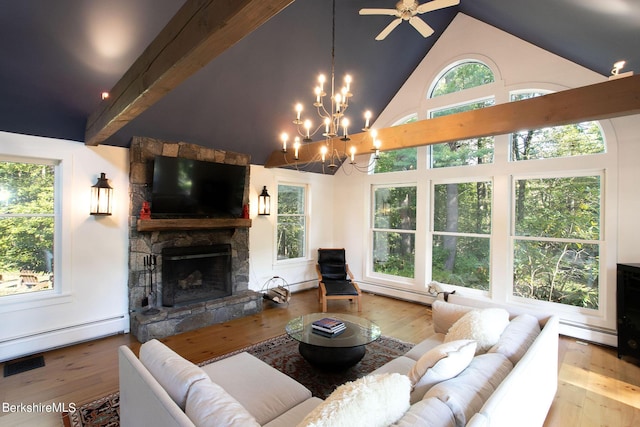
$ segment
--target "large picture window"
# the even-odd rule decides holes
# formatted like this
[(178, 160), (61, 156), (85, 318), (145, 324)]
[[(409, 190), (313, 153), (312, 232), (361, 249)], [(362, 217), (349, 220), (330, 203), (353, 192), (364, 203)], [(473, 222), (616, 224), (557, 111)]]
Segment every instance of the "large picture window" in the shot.
[(434, 197), (433, 208), (432, 277), (437, 281), (482, 290), (489, 290), (490, 257), (491, 215), (492, 185), (490, 181), (479, 181), (477, 182), (436, 184), (433, 188)]
[[(615, 237), (616, 222), (618, 154), (612, 122), (601, 120), (535, 129), (522, 129), (504, 134), (485, 136), (418, 147), (416, 169), (403, 168), (404, 158), (388, 157), (366, 181), (370, 186), (369, 264), (366, 273), (368, 282), (407, 296), (407, 291), (428, 295), (431, 281), (441, 282), (446, 289), (476, 300), (480, 306), (489, 301), (493, 304), (556, 312), (569, 324), (581, 325), (589, 329), (615, 331), (615, 274), (616, 244)], [(435, 120), (457, 113), (473, 119), (473, 111), (506, 102), (517, 102), (551, 93), (557, 85), (509, 81), (498, 75), (500, 68), (487, 57), (485, 63), (475, 59), (457, 60), (436, 74), (421, 100), (414, 105), (391, 105), (401, 111), (416, 109), (418, 120)], [(418, 143), (419, 135), (411, 135), (411, 143)]]
[(599, 307), (599, 273), (601, 198), (601, 175), (519, 179), (514, 180), (514, 278), (513, 295), (521, 297), (595, 309)]
[(372, 219), (373, 263), (372, 268), (373, 272), (408, 278), (413, 278), (415, 273), (415, 246), (416, 214), (416, 186), (399, 186), (385, 187), (373, 187), (373, 215)]
[(277, 260), (286, 260), (306, 257), (306, 186), (281, 184), (278, 187), (277, 232)]
[(1, 161), (0, 166), (0, 296), (38, 292), (53, 289), (54, 234), (56, 221), (55, 208), (55, 165), (51, 164)]

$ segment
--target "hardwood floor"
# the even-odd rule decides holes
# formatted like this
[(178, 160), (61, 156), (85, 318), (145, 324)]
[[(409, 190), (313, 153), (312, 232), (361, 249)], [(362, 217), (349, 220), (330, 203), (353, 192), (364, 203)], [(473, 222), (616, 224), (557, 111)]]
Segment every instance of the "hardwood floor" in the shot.
[[(127, 345), (137, 351), (140, 345), (133, 336), (128, 334), (109, 337), (45, 353), (45, 367), (0, 379), (0, 426), (62, 426), (60, 413), (7, 411), (9, 405), (81, 403), (101, 397), (118, 389), (117, 346)], [(585, 427), (598, 426), (623, 427), (640, 425), (640, 366), (618, 359), (614, 349), (578, 342), (574, 338), (560, 337), (558, 393), (544, 426), (560, 426)], [(278, 306), (266, 303), (262, 313), (164, 339), (165, 343), (182, 355), (196, 363), (246, 346), (283, 333), (284, 327), (288, 320), (299, 315), (319, 310), (315, 289), (294, 294), (288, 306)], [(426, 306), (368, 294), (363, 296), (363, 310), (360, 315), (380, 324), (383, 334), (416, 343), (429, 335), (431, 328), (431, 310)], [(346, 301), (332, 301), (329, 306), (331, 311), (358, 315), (354, 305)]]

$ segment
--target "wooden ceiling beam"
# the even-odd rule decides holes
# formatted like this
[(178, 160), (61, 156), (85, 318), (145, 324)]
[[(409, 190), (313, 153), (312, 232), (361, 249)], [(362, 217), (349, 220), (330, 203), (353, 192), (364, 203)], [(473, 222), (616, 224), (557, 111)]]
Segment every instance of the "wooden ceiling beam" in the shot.
[[(397, 149), (422, 146), (479, 137), (500, 135), (526, 129), (535, 129), (636, 114), (640, 114), (640, 75), (636, 75), (573, 89), (566, 90), (538, 97), (440, 117), (377, 130), (382, 146), (381, 151), (389, 151)], [(281, 150), (275, 150), (265, 164), (267, 168), (289, 166), (296, 162), (293, 156), (293, 149), (284, 154)], [(350, 135), (349, 146), (353, 145), (360, 154), (370, 151), (372, 144), (371, 138), (367, 132)], [(300, 150), (298, 163), (303, 164), (314, 160), (325, 140), (307, 144)], [(333, 142), (337, 147), (343, 147), (345, 143), (336, 138)]]
[(85, 144), (94, 146), (101, 143), (143, 112), (169, 92), (212, 60), (290, 4), (294, 0), (188, 0), (111, 90), (110, 95), (88, 119), (85, 132)]

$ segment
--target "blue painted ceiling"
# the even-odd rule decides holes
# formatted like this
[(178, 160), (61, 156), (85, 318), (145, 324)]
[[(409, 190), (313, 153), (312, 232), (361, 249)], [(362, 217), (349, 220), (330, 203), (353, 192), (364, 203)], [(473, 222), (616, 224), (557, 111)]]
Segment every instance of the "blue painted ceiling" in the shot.
[[(0, 5), (0, 130), (83, 142), (86, 119), (98, 107), (101, 92), (113, 86), (184, 2), (176, 0), (1, 0)], [(298, 101), (311, 108), (316, 75), (321, 72), (329, 73), (331, 62), (331, 0), (297, 0), (272, 19), (218, 57), (105, 142), (109, 145), (128, 146), (132, 136), (147, 136), (173, 141), (184, 141), (214, 148), (251, 154), (253, 164), (263, 164), (272, 151), (279, 148), (278, 136), (286, 127), (292, 132), (293, 106)], [(360, 16), (357, 11), (363, 7), (394, 8), (396, 0), (336, 0), (336, 81), (348, 72), (353, 76), (353, 96), (349, 112), (353, 122), (358, 122), (364, 109), (381, 112), (458, 12), (469, 15), (606, 76), (615, 61), (627, 59), (625, 70), (640, 70), (640, 0), (462, 0), (458, 6), (421, 15), (436, 32), (425, 40), (407, 23), (400, 24), (383, 42), (373, 39), (393, 18), (386, 16)]]

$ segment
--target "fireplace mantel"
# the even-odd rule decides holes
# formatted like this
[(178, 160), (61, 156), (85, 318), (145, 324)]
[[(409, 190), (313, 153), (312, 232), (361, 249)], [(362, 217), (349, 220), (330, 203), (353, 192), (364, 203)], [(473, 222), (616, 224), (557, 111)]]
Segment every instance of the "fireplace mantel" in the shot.
[(220, 229), (225, 229), (246, 228), (251, 227), (251, 219), (237, 218), (219, 218), (215, 219), (211, 218), (207, 219), (202, 218), (198, 219), (159, 219), (137, 220), (137, 232), (154, 231), (168, 231), (191, 230)]

